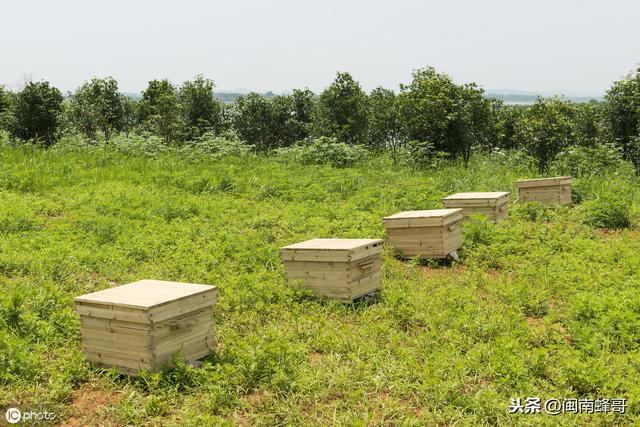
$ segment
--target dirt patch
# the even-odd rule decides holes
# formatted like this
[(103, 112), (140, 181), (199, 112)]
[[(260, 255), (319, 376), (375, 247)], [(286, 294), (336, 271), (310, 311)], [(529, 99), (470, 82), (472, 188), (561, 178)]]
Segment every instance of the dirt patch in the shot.
[(636, 238), (640, 236), (640, 230), (619, 229), (605, 228), (599, 228), (594, 230), (596, 236), (603, 238), (612, 238), (616, 239), (624, 237)]
[(266, 392), (262, 390), (258, 391), (256, 391), (246, 396), (245, 399), (250, 405), (255, 406), (256, 406), (262, 403), (263, 401), (267, 396)]
[(378, 394), (378, 399), (383, 401), (388, 400), (390, 396), (390, 392), (386, 390), (381, 390)]
[(247, 427), (252, 425), (248, 417), (238, 413), (234, 413), (232, 416), (232, 420), (235, 425), (242, 427)]
[(71, 427), (93, 425), (118, 425), (115, 421), (111, 419), (104, 409), (115, 406), (120, 402), (122, 396), (120, 392), (109, 391), (89, 384), (85, 384), (73, 394), (72, 406), (72, 416), (61, 422), (61, 426)]
[(451, 275), (456, 275), (467, 271), (467, 266), (461, 265), (457, 265), (454, 267), (434, 267), (426, 266), (420, 267), (422, 275), (426, 278), (439, 277)]
[(324, 354), (326, 353), (318, 352), (311, 352), (308, 356), (309, 363), (313, 365), (320, 364), (323, 360), (326, 355)]
[(482, 376), (478, 378), (474, 381), (465, 383), (462, 389), (462, 393), (466, 395), (472, 395), (476, 393), (480, 390), (491, 386), (493, 382), (493, 377), (489, 375), (487, 376)]
[(539, 327), (544, 327), (545, 323), (543, 318), (526, 316), (525, 320), (530, 326)]
[(559, 334), (564, 341), (569, 344), (573, 342), (571, 334), (569, 332), (566, 327), (562, 324), (558, 323), (554, 323), (552, 327), (553, 331)]

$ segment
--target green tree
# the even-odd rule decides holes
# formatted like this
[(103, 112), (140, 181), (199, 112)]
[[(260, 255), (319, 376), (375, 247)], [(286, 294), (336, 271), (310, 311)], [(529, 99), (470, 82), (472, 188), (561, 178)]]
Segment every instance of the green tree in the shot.
[(640, 149), (637, 145), (638, 138), (637, 137), (640, 133), (640, 68), (638, 68), (634, 74), (629, 74), (623, 79), (614, 83), (607, 93), (605, 97), (606, 104), (605, 111), (606, 122), (613, 137), (618, 145), (622, 150), (625, 159), (632, 161), (638, 171), (640, 171)]
[(468, 165), (471, 155), (473, 145), (487, 146), (491, 134), (492, 126), (491, 101), (487, 99), (483, 96), (484, 91), (477, 87), (476, 83), (469, 83), (459, 87), (459, 96), (458, 105), (452, 119), (453, 140), (449, 144), (453, 149), (453, 156), (462, 155), (465, 166)]
[(394, 163), (396, 162), (396, 149), (405, 142), (400, 105), (398, 98), (395, 93), (391, 90), (380, 87), (373, 90), (369, 95), (368, 107), (369, 127), (368, 125), (369, 136), (368, 140), (371, 147), (378, 150), (385, 149), (390, 149)]
[(550, 163), (562, 149), (573, 143), (573, 130), (575, 114), (574, 106), (569, 102), (557, 98), (549, 99), (543, 99), (539, 98), (530, 108), (525, 111), (517, 125), (517, 136), (521, 145), (537, 160), (539, 172), (544, 172)]
[(506, 105), (502, 100), (492, 99), (490, 101), (491, 118), (489, 124), (491, 128), (488, 142), (485, 148), (499, 148), (508, 150), (518, 148), (518, 140), (516, 136), (516, 130), (517, 124), (526, 108), (522, 106)]
[(292, 137), (294, 141), (299, 141), (307, 138), (310, 134), (310, 128), (312, 123), (316, 100), (315, 94), (310, 89), (294, 89), (291, 96), (291, 115)]
[(122, 131), (128, 136), (130, 132), (132, 132), (139, 123), (139, 101), (127, 95), (122, 95), (122, 102), (124, 114)]
[(61, 92), (56, 88), (51, 86), (49, 82), (41, 81), (39, 82), (30, 82), (16, 95), (14, 113), (15, 120), (11, 130), (12, 136), (25, 140), (36, 140), (45, 147), (53, 145), (59, 137), (60, 125), (63, 97)]
[(430, 67), (414, 71), (410, 85), (401, 85), (401, 91), (399, 98), (405, 129), (409, 140), (431, 142), (436, 151), (442, 151), (452, 154), (456, 153), (457, 135), (455, 127), (456, 114), (461, 106), (461, 94), (460, 89), (449, 76), (437, 72), (434, 68)]
[(410, 85), (401, 85), (401, 92), (399, 96), (401, 112), (408, 140), (429, 142), (435, 150), (447, 153), (453, 157), (462, 156), (466, 166), (470, 158), (472, 147), (476, 145), (486, 145), (491, 133), (492, 106), (490, 101), (484, 98), (482, 89), (471, 83), (460, 86), (455, 84), (449, 76), (439, 73), (433, 68), (429, 67), (415, 71)]
[(252, 93), (238, 98), (234, 104), (232, 118), (233, 127), (241, 138), (256, 147), (258, 151), (267, 151), (276, 148), (290, 146), (295, 142), (306, 137), (308, 124), (309, 110), (309, 102), (308, 93), (294, 91), (294, 95), (279, 95), (268, 98), (257, 93)]
[(271, 135), (271, 147), (285, 147), (293, 144), (298, 136), (303, 133), (303, 124), (298, 121), (295, 116), (293, 101), (292, 96), (282, 95), (278, 95), (269, 100), (268, 128)]
[(603, 128), (602, 105), (595, 103), (581, 103), (574, 106), (575, 110), (574, 127), (574, 139), (576, 144), (585, 147), (594, 148), (603, 142)]
[(3, 86), (0, 86), (0, 131), (9, 131), (13, 124), (13, 113), (12, 109), (13, 105), (13, 94), (5, 89)]
[(313, 133), (318, 136), (325, 136), (334, 137), (340, 142), (351, 144), (365, 144), (367, 136), (367, 96), (360, 86), (349, 73), (338, 72), (336, 78), (332, 84), (319, 95), (314, 113)]
[(179, 92), (179, 98), (183, 108), (184, 120), (187, 127), (188, 138), (192, 139), (200, 136), (207, 132), (212, 132), (218, 135), (222, 130), (222, 109), (221, 104), (214, 96), (214, 90), (215, 86), (213, 81), (205, 78), (201, 75), (197, 75), (193, 80), (184, 82)]
[(253, 92), (243, 96), (239, 97), (234, 104), (233, 117), (233, 126), (240, 138), (252, 145), (254, 145), (258, 151), (265, 151), (277, 147), (277, 141), (271, 131), (272, 114), (270, 101), (261, 95)]
[(122, 130), (125, 124), (125, 111), (123, 103), (123, 96), (119, 93), (117, 81), (110, 77), (105, 78), (95, 78), (79, 87), (71, 98), (71, 119), (75, 127), (84, 135), (89, 138), (95, 138), (98, 132), (102, 133), (106, 140), (110, 139), (111, 135)]
[(184, 124), (181, 105), (175, 88), (167, 79), (163, 80), (154, 80), (150, 81), (147, 88), (143, 91), (141, 100), (139, 102), (139, 111), (140, 119), (143, 129), (163, 138), (168, 143), (174, 142), (178, 140), (183, 136), (184, 130)]

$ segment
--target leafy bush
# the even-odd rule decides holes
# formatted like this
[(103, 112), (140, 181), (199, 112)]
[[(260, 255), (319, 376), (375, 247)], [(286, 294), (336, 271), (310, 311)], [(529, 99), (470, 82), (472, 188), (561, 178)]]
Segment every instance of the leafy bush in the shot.
[(482, 167), (493, 168), (499, 165), (521, 174), (526, 174), (536, 167), (536, 159), (523, 150), (517, 149), (507, 149), (495, 148), (492, 150), (488, 151), (481, 156), (478, 156), (478, 159), (483, 161)]
[(212, 132), (206, 132), (200, 137), (196, 138), (188, 148), (193, 150), (198, 154), (212, 158), (217, 159), (230, 156), (242, 156), (248, 154), (253, 150), (253, 146), (245, 143), (235, 133), (228, 133), (222, 136), (213, 134)]
[(553, 213), (555, 206), (550, 205), (535, 201), (531, 202), (527, 202), (514, 204), (510, 209), (509, 216), (513, 219), (521, 219), (527, 221), (549, 221), (553, 220)]
[(601, 228), (614, 228), (618, 229), (630, 227), (631, 223), (631, 216), (630, 203), (623, 196), (611, 194), (607, 194), (594, 200), (587, 201), (583, 204), (584, 222), (591, 226)]
[(59, 134), (60, 118), (62, 110), (63, 94), (56, 88), (51, 86), (48, 82), (43, 81), (41, 82), (29, 82), (17, 96), (15, 106), (15, 122), (12, 128), (12, 134), (17, 138), (24, 140), (34, 140), (40, 143), (46, 148), (52, 145), (57, 141)]
[(158, 136), (147, 133), (140, 134), (120, 135), (114, 138), (109, 142), (109, 146), (115, 150), (124, 154), (133, 155), (141, 155), (149, 157), (154, 157), (159, 154), (171, 151), (171, 147), (166, 143), (164, 139)]
[(370, 152), (365, 148), (358, 145), (350, 145), (343, 143), (337, 142), (335, 138), (327, 137), (319, 137), (314, 139), (310, 138), (290, 147), (278, 149), (276, 151), (276, 157), (282, 160), (287, 161), (296, 162), (304, 165), (315, 164), (323, 164), (330, 165), (334, 167), (348, 167), (362, 162), (369, 158)]
[(400, 157), (403, 163), (416, 169), (426, 169), (438, 167), (448, 156), (448, 154), (440, 151), (436, 151), (433, 143), (426, 141), (409, 141), (404, 145), (400, 151)]
[(548, 166), (563, 149), (571, 144), (573, 132), (572, 126), (575, 113), (573, 104), (559, 98), (547, 99), (539, 98), (530, 108), (526, 110), (516, 125), (516, 134), (518, 139), (527, 151), (537, 160), (539, 173), (547, 170)]
[(633, 174), (633, 168), (631, 164), (623, 160), (621, 149), (612, 144), (604, 144), (596, 147), (583, 147), (575, 146), (569, 147), (558, 154), (557, 158), (552, 165), (552, 169), (558, 173), (564, 175), (569, 175), (577, 177), (584, 176), (600, 176), (609, 174), (620, 175), (629, 175)]
[(476, 247), (490, 244), (492, 240), (492, 235), (496, 225), (484, 215), (478, 214), (480, 215), (472, 215), (471, 218), (463, 223), (462, 231), (466, 247)]

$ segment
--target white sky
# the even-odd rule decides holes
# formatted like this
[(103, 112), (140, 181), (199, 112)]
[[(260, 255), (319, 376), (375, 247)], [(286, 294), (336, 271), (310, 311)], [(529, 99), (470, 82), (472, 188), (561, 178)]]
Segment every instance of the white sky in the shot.
[(407, 82), (413, 69), (430, 65), (453, 76), (457, 82), (475, 81), (487, 89), (515, 89), (527, 91), (559, 91), (565, 94), (599, 94), (640, 63), (640, 1), (634, 0), (448, 0), (390, 0), (384, 1), (326, 0), (313, 2), (302, 0), (153, 1), (25, 0), (0, 2), (0, 83), (16, 89), (26, 78), (47, 79), (63, 90), (72, 90), (90, 77), (111, 75), (118, 80), (122, 91), (139, 92), (151, 78), (168, 78), (177, 84), (200, 73), (214, 80), (219, 89), (272, 90), (278, 92), (306, 86), (316, 91), (329, 85), (338, 70), (351, 72), (368, 90), (380, 85), (397, 90), (399, 82)]

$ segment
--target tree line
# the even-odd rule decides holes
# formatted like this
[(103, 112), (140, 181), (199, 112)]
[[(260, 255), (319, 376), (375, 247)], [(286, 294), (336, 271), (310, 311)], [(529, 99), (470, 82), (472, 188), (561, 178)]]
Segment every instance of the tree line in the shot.
[(523, 149), (536, 158), (540, 170), (544, 171), (560, 151), (571, 146), (596, 147), (605, 144), (615, 146), (640, 172), (640, 68), (612, 85), (602, 102), (578, 104), (557, 98), (539, 99), (531, 106), (511, 106), (485, 96), (483, 90), (474, 83), (456, 84), (451, 77), (432, 68), (414, 70), (410, 84), (401, 85), (398, 92), (380, 87), (366, 93), (358, 82), (348, 73), (339, 72), (331, 85), (318, 94), (306, 89), (294, 89), (290, 94), (267, 97), (254, 93), (241, 96), (231, 104), (222, 103), (214, 97), (215, 82), (200, 75), (177, 86), (166, 80), (151, 80), (138, 100), (122, 94), (113, 78), (92, 78), (67, 96), (46, 81), (29, 82), (19, 92), (10, 92), (0, 86), (0, 127), (18, 141), (33, 142), (49, 148), (63, 135), (80, 135), (88, 139), (109, 141), (115, 134), (148, 133), (162, 138), (166, 144), (179, 144), (209, 135), (226, 135), (232, 132), (259, 152), (266, 152), (316, 139), (328, 143), (363, 146), (373, 151), (388, 151), (395, 162), (397, 150), (402, 148), (417, 160), (427, 159), (437, 153), (468, 163), (472, 150)]

